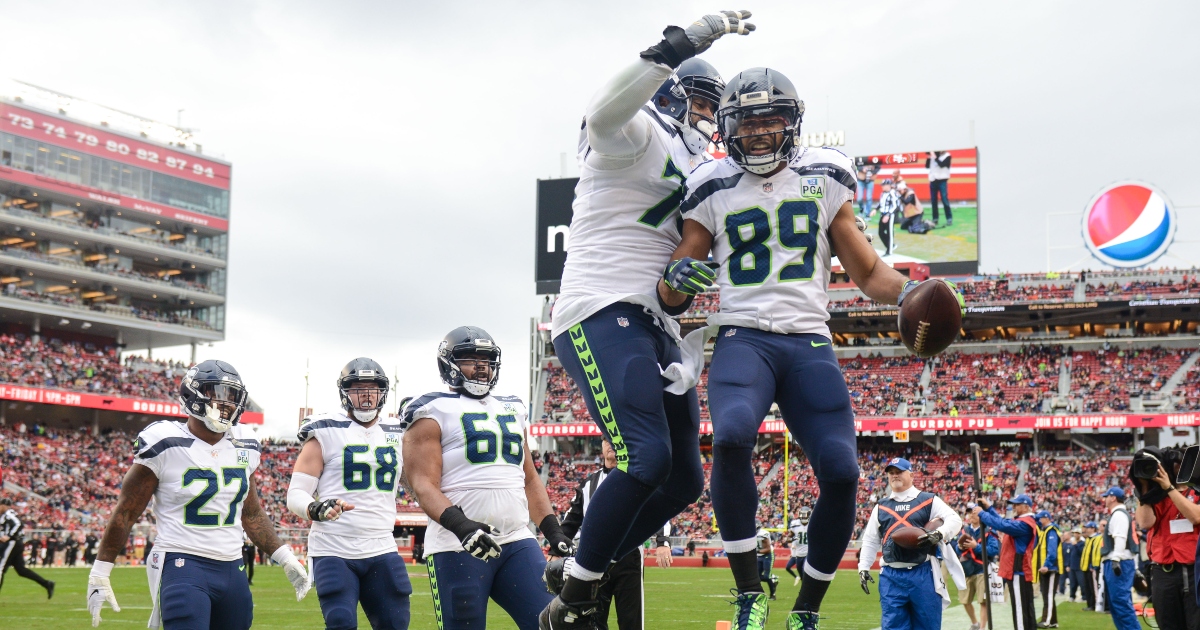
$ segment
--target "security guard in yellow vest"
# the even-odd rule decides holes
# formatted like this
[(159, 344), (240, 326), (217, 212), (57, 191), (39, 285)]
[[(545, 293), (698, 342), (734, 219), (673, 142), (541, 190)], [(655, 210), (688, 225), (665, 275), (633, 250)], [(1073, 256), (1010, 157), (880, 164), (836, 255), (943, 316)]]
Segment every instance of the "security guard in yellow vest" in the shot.
[(1102, 560), (1102, 537), (1098, 534), (1096, 521), (1088, 521), (1083, 527), (1085, 539), (1084, 545), (1081, 555), (1080, 566), (1085, 574), (1083, 586), (1086, 605), (1083, 610), (1093, 612), (1097, 611), (1097, 602), (1102, 610), (1103, 604), (1103, 587), (1100, 569)]
[(1037, 625), (1041, 628), (1058, 628), (1056, 598), (1058, 585), (1064, 571), (1064, 566), (1060, 531), (1052, 522), (1050, 513), (1042, 509), (1035, 516), (1039, 524), (1038, 544), (1035, 548), (1034, 566), (1038, 567), (1035, 579), (1039, 584), (1043, 605), (1041, 618)]

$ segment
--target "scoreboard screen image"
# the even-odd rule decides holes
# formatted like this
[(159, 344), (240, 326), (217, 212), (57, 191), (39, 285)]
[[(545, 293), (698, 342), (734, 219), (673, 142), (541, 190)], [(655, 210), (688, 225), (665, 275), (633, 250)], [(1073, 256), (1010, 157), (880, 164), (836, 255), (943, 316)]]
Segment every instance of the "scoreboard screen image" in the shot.
[[(979, 238), (978, 152), (976, 148), (858, 156), (854, 158), (858, 188), (855, 201), (855, 210), (868, 219), (868, 231), (875, 235), (874, 246), (891, 264), (913, 262), (927, 264), (933, 274), (974, 273), (978, 268)], [(890, 252), (880, 233), (880, 221), (892, 221)], [(889, 205), (883, 198), (889, 193), (897, 195)]]

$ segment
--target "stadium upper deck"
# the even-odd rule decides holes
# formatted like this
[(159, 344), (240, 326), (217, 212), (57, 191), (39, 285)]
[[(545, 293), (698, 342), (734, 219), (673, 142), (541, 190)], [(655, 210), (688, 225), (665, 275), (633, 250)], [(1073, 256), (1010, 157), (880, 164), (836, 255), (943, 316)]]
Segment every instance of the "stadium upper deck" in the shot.
[(204, 155), (188, 131), (25, 84), (0, 81), (0, 286), (0, 325), (5, 331), (37, 334), (52, 329), (95, 341), (113, 340), (118, 347), (138, 349), (222, 340), (224, 325), (231, 165)]
[[(1196, 330), (1200, 312), (1200, 281), (1197, 270), (1161, 270), (978, 276), (956, 279), (967, 300), (968, 314), (960, 340), (947, 354), (928, 360), (912, 357), (900, 343), (895, 332), (895, 307), (876, 305), (850, 284), (831, 286), (831, 324), (841, 364), (863, 432), (925, 427), (1003, 429), (1010, 432), (1036, 429), (1105, 428), (1124, 430), (1130, 426), (1126, 414), (1146, 414), (1139, 427), (1191, 426), (1200, 423), (1200, 408), (1200, 333)], [(554, 357), (546, 323), (552, 302), (548, 300), (533, 339), (535, 362), (530, 396), (545, 423), (579, 423), (586, 434), (589, 420), (581, 397)], [(703, 324), (704, 318), (720, 308), (716, 292), (702, 294), (679, 320), (686, 330)], [(704, 421), (708, 420), (706, 378), (698, 386)], [(1116, 414), (1122, 421), (1086, 418), (1098, 414)], [(963, 424), (966, 417), (987, 417), (987, 422)], [(556, 431), (535, 429), (535, 435), (557, 435)], [(1070, 416), (1079, 420), (1046, 420), (1055, 416)], [(890, 423), (894, 418), (914, 421)]]

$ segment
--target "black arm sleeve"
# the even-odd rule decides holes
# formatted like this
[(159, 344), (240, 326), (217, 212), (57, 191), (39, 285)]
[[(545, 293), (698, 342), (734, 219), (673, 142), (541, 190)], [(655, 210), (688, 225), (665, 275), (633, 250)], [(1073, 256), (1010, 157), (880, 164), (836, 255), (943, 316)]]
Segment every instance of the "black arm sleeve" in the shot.
[(938, 158), (937, 162), (940, 167), (946, 168), (950, 168), (952, 156), (948, 153), (942, 157)]
[(564, 534), (569, 538), (573, 539), (581, 527), (584, 515), (583, 506), (583, 490), (591, 477), (589, 475), (580, 485), (576, 490), (575, 495), (570, 504), (569, 510), (561, 523), (561, 527)]
[(657, 44), (642, 52), (640, 56), (645, 59), (674, 68), (676, 68), (685, 60), (695, 56), (695, 48), (682, 28), (675, 26), (669, 26), (663, 31), (664, 39)]

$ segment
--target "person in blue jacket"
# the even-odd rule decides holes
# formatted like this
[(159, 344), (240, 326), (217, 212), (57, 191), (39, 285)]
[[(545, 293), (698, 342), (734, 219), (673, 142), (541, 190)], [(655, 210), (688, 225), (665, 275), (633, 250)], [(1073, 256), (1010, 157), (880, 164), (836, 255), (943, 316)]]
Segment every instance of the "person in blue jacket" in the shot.
[(1069, 587), (1064, 593), (1071, 602), (1075, 602), (1082, 587), (1082, 583), (1085, 577), (1081, 565), (1082, 553), (1084, 544), (1081, 532), (1077, 527), (1068, 532), (1066, 540), (1063, 544), (1064, 563), (1066, 567)]
[(1013, 507), (1014, 518), (1005, 518), (992, 507), (986, 500), (980, 499), (974, 511), (988, 528), (1003, 533), (998, 572), (1008, 588), (1013, 614), (1014, 630), (1035, 630), (1037, 623), (1034, 607), (1033, 584), (1037, 579), (1037, 571), (1034, 567), (1033, 558), (1039, 537), (1037, 524), (1033, 516), (1033, 503), (1027, 494), (1021, 494), (1006, 501)]
[(1038, 624), (1038, 628), (1057, 628), (1056, 596), (1061, 578), (1065, 570), (1065, 564), (1062, 551), (1061, 533), (1057, 526), (1053, 524), (1050, 513), (1043, 509), (1035, 515), (1040, 526), (1038, 543), (1035, 548), (1035, 563), (1038, 567), (1039, 574), (1038, 579), (1043, 604), (1042, 617)]
[[(959, 555), (967, 587), (958, 591), (959, 600), (971, 620), (970, 630), (980, 630), (987, 627), (987, 608), (989, 600), (989, 589), (984, 560), (984, 544), (981, 537), (982, 529), (980, 519), (975, 514), (967, 514), (962, 531), (962, 535), (958, 542)], [(992, 532), (986, 532), (986, 557), (990, 563), (998, 559), (1000, 548), (999, 540)], [(977, 617), (974, 606), (975, 601), (980, 604), (980, 612)]]

